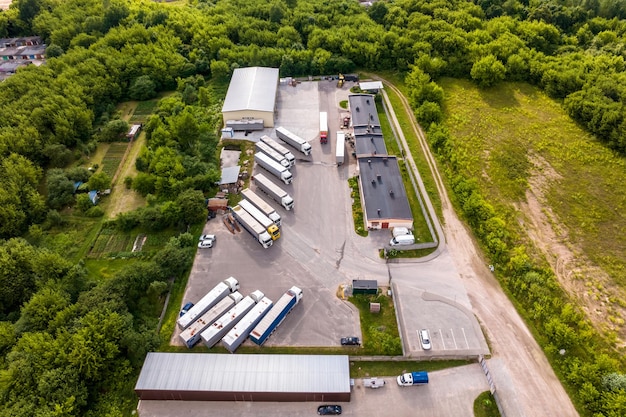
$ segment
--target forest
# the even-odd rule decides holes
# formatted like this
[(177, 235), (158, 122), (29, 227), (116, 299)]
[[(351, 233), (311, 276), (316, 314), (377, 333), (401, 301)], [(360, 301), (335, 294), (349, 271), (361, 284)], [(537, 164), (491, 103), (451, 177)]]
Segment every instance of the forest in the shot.
[[(164, 296), (174, 279), (180, 280), (188, 273), (195, 247), (187, 227), (205, 221), (204, 201), (219, 177), (216, 150), (224, 88), (234, 68), (250, 66), (278, 67), (282, 76), (322, 75), (361, 71), (385, 71), (403, 75), (414, 112), (445, 169), (457, 205), (491, 259), (507, 267), (498, 276), (535, 333), (582, 416), (626, 416), (626, 367), (622, 352), (613, 341), (599, 336), (580, 310), (571, 303), (546, 265), (530, 257), (507, 228), (495, 208), (463, 168), (462, 159), (445, 124), (444, 90), (437, 82), (445, 77), (470, 80), (485, 91), (509, 81), (530, 83), (558, 101), (569, 116), (615, 154), (626, 157), (626, 71), (626, 3), (619, 0), (382, 0), (367, 8), (355, 1), (289, 0), (191, 0), (168, 3), (124, 0), (16, 0), (0, 16), (0, 37), (41, 36), (47, 45), (45, 66), (27, 66), (0, 84), (0, 411), (6, 416), (130, 416), (137, 403), (132, 388), (145, 355), (162, 344), (156, 328)], [(136, 163), (137, 175), (123, 182), (146, 198), (148, 205), (112, 218), (73, 194), (72, 183), (83, 181), (98, 189), (108, 188), (113, 180), (105, 173), (93, 173), (79, 166), (100, 144), (117, 140), (127, 126), (121, 121), (115, 105), (127, 100), (161, 99), (145, 125), (147, 143)], [(79, 254), (67, 257), (59, 238), (73, 222), (96, 218), (102, 234), (109, 230), (164, 233), (163, 244), (106, 275), (95, 273)], [(571, 353), (563, 360), (558, 358), (557, 347), (566, 345)]]

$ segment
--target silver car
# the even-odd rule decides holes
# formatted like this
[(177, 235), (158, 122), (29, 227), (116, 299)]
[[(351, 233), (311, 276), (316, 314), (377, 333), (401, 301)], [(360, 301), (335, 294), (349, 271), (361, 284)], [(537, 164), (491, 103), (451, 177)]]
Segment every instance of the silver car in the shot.
[(430, 350), (431, 348), (431, 341), (430, 337), (429, 332), (427, 329), (423, 329), (419, 331), (419, 336), (421, 345), (424, 350)]

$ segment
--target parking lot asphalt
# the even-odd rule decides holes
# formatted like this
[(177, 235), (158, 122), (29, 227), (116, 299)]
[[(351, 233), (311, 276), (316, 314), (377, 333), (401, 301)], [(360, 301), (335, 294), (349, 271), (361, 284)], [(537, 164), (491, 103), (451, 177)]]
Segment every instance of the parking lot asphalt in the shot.
[[(340, 100), (347, 100), (349, 83), (341, 90), (328, 82), (304, 82), (295, 87), (280, 85), (278, 92), (276, 126), (283, 126), (311, 142), (313, 153), (307, 157), (291, 148), (298, 161), (292, 169), (294, 180), (290, 186), (274, 181), (294, 197), (295, 210), (287, 211), (263, 194), (258, 193), (282, 215), (281, 238), (266, 250), (245, 231), (233, 235), (228, 231), (219, 217), (208, 222), (202, 232), (216, 234), (217, 241), (213, 249), (198, 249), (183, 300), (196, 302), (217, 283), (232, 275), (240, 281), (242, 295), (246, 295), (258, 289), (275, 302), (293, 284), (303, 289), (303, 299), (268, 341), (266, 346), (338, 346), (342, 336), (361, 336), (358, 310), (339, 296), (341, 287), (351, 284), (353, 279), (376, 279), (379, 286), (392, 288), (405, 355), (418, 359), (453, 358), (489, 352), (479, 325), (471, 310), (471, 304), (449, 254), (444, 251), (426, 262), (388, 265), (377, 253), (390, 239), (389, 231), (371, 231), (366, 239), (355, 234), (352, 217), (350, 192), (346, 180), (355, 173), (356, 160), (347, 153), (348, 163), (338, 167), (334, 162), (335, 132), (339, 127)], [(445, 371), (427, 387), (400, 388), (390, 383), (381, 392), (354, 387), (352, 403), (346, 405), (344, 415), (412, 415), (414, 410), (430, 410), (419, 415), (450, 416), (471, 415), (471, 404), (478, 394), (486, 389), (486, 379), (478, 365), (454, 369)], [(141, 403), (141, 416), (216, 415), (310, 415), (317, 407), (309, 403), (201, 403), (152, 401)], [(318, 142), (319, 110), (329, 112), (330, 140), (325, 146)], [(420, 328), (429, 328), (433, 345), (431, 352), (422, 350), (417, 334)], [(264, 134), (277, 138), (272, 128), (240, 138), (254, 140)], [(453, 396), (449, 387), (436, 382), (450, 380), (445, 383), (458, 386), (458, 393)], [(172, 336), (171, 344), (181, 345), (178, 328)], [(395, 413), (387, 413), (384, 403), (397, 405)], [(162, 403), (159, 407), (151, 403)]]

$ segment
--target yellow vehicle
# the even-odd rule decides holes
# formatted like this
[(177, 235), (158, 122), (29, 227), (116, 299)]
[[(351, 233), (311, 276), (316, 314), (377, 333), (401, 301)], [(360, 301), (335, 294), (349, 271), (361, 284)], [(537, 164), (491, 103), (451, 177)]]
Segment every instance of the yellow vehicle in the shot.
[(244, 199), (239, 202), (239, 205), (247, 212), (265, 228), (266, 228), (272, 240), (276, 240), (280, 238), (280, 231), (277, 225), (273, 221), (257, 208), (248, 201)]

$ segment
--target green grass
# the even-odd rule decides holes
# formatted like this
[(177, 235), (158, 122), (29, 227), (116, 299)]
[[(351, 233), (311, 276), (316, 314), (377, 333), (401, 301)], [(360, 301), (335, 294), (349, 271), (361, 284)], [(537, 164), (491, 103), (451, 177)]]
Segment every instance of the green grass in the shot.
[(112, 178), (115, 174), (128, 147), (128, 143), (122, 142), (123, 143), (116, 142), (111, 144), (107, 152), (102, 161), (101, 167), (103, 172)]
[(430, 372), (455, 367), (466, 365), (472, 363), (469, 361), (456, 360), (434, 361), (358, 361), (350, 360), (350, 375), (352, 378), (375, 377), (379, 376), (382, 377), (397, 376), (403, 373), (415, 371), (425, 371)]
[[(440, 83), (446, 92), (447, 126), (454, 137), (460, 154), (464, 154), (463, 169), (467, 175), (479, 180), (481, 188), (490, 199), (507, 210), (511, 220), (516, 213), (512, 204), (524, 199), (524, 193), (531, 173), (536, 172), (551, 210), (566, 228), (568, 241), (580, 248), (585, 255), (609, 274), (611, 283), (626, 288), (626, 222), (626, 183), (623, 179), (626, 160), (608, 149), (584, 131), (569, 118), (560, 105), (532, 86), (524, 84), (508, 83), (498, 88), (484, 91), (478, 89), (468, 81), (445, 79)], [(524, 236), (523, 226), (518, 226), (518, 232)]]
[(360, 196), (360, 192), (357, 179), (354, 177), (347, 180), (351, 191), (352, 205), (352, 209), (355, 231), (359, 235), (364, 237), (368, 236), (368, 230), (364, 226), (364, 215), (363, 210), (361, 204)]
[(485, 391), (479, 395), (476, 399), (474, 403), (474, 417), (500, 417), (500, 413), (497, 407), (495, 400), (490, 391)]
[[(387, 355), (391, 356), (402, 355), (402, 347), (398, 330), (395, 309), (392, 298), (382, 293), (377, 295), (365, 295), (361, 294), (353, 296), (347, 299), (359, 309), (360, 317), (361, 329), (363, 337), (362, 344), (363, 348), (355, 347), (346, 347), (345, 350), (352, 355)], [(380, 313), (370, 313), (370, 302), (380, 303)]]

